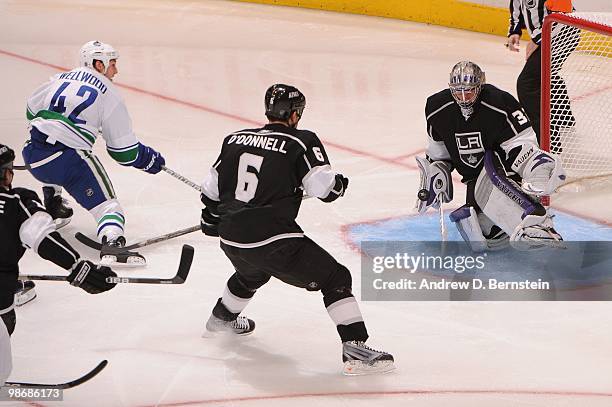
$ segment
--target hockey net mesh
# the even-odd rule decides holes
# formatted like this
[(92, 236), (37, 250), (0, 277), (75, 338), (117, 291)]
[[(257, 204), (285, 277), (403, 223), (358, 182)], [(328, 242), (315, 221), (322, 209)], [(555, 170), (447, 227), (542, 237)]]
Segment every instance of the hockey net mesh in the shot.
[[(560, 156), (568, 176), (568, 185), (583, 180), (599, 179), (612, 174), (612, 13), (573, 13), (569, 15), (575, 22), (559, 21), (552, 26), (552, 37), (550, 51), (550, 151)], [(583, 25), (584, 21), (598, 24), (596, 29), (589, 28), (589, 24)]]

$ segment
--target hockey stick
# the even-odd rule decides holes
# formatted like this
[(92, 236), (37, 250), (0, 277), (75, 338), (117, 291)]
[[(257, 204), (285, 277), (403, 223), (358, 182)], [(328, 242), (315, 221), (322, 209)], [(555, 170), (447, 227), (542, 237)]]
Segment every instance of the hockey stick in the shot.
[(72, 381), (64, 383), (54, 384), (29, 383), (25, 382), (12, 382), (8, 381), (4, 383), (6, 387), (19, 388), (27, 388), (50, 389), (69, 389), (80, 385), (88, 381), (94, 377), (99, 373), (107, 366), (108, 362), (107, 360), (102, 360), (96, 367), (86, 374)]
[[(203, 192), (201, 187), (185, 177), (166, 167), (167, 166), (162, 166), (162, 170), (170, 175), (175, 178), (181, 181), (190, 186), (194, 189), (201, 193)], [(302, 200), (303, 200), (311, 198), (311, 196), (305, 194), (304, 196), (303, 194)]]
[(202, 193), (202, 188), (198, 185), (185, 177), (172, 170), (165, 166), (161, 166), (162, 170), (170, 175), (175, 178), (181, 181), (195, 189), (201, 193)]
[[(112, 255), (115, 251), (118, 253), (131, 250), (168, 240), (177, 237), (200, 230), (200, 225), (197, 225), (156, 237), (152, 238), (129, 245), (122, 248), (109, 248), (108, 252)], [(78, 231), (75, 235), (76, 239), (83, 244), (91, 248), (99, 251), (102, 247), (101, 243), (88, 237)]]
[(23, 165), (14, 165), (13, 168), (15, 170), (29, 170), (31, 169), (29, 165), (27, 164)]
[[(136, 277), (107, 277), (105, 282), (120, 284), (124, 283), (163, 284), (183, 284), (186, 280), (192, 264), (194, 253), (194, 248), (189, 245), (183, 245), (179, 264), (177, 272), (175, 276), (171, 278), (158, 278)], [(35, 280), (58, 281), (66, 281), (67, 277), (58, 275), (20, 275), (18, 279), (25, 280)]]

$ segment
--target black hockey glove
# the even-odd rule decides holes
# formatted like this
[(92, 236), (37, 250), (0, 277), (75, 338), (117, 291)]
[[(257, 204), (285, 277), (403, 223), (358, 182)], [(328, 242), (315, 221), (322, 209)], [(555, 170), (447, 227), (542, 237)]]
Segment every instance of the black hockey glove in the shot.
[(91, 294), (98, 294), (112, 289), (117, 284), (106, 282), (107, 277), (117, 277), (116, 273), (112, 271), (109, 267), (97, 265), (88, 260), (81, 260), (73, 266), (72, 271), (67, 278), (71, 285), (82, 288), (82, 289)]
[(344, 195), (349, 183), (349, 179), (341, 174), (335, 174), (335, 183), (332, 189), (329, 194), (325, 197), (320, 199), (324, 202), (328, 203), (333, 201)]
[(219, 217), (212, 214), (212, 213), (206, 206), (201, 213), (200, 226), (203, 233), (209, 236), (219, 236), (218, 231)]

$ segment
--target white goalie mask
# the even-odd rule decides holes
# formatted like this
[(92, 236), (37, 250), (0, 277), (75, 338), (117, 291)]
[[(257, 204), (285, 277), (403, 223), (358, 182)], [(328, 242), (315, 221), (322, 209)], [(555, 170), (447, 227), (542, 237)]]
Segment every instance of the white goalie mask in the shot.
[(94, 70), (94, 60), (99, 60), (104, 64), (105, 70), (103, 73), (104, 75), (109, 66), (110, 60), (117, 59), (119, 58), (119, 54), (111, 45), (97, 41), (90, 41), (83, 45), (80, 50), (80, 65)]
[(453, 98), (462, 109), (471, 109), (478, 98), (482, 87), (485, 83), (485, 74), (476, 63), (468, 61), (461, 61), (453, 67), (450, 74), (449, 85)]

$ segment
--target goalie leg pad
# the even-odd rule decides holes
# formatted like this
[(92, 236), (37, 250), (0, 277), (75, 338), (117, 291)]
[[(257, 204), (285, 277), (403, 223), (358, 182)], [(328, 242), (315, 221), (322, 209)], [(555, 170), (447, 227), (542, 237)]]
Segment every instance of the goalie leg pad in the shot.
[(544, 215), (546, 212), (544, 208), (530, 199), (528, 195), (522, 192), (514, 182), (495, 168), (494, 161), (495, 158), (493, 152), (487, 151), (485, 155), (485, 164), (477, 180), (475, 190), (475, 199), (477, 204), (485, 215), (508, 235), (512, 235), (517, 227), (525, 217), (532, 214), (539, 215)]
[(459, 232), (463, 238), (470, 246), (474, 252), (481, 252), (487, 250), (487, 245), (481, 229), (476, 211), (472, 206), (464, 206), (450, 213), (450, 221), (454, 222)]
[(415, 157), (420, 171), (420, 185), (417, 202), (415, 206), (419, 213), (423, 213), (430, 207), (435, 209), (439, 208), (440, 203), (450, 202), (453, 198), (453, 186), (451, 173), (452, 169), (451, 164), (445, 161), (439, 161), (429, 162), (425, 157)]
[(522, 192), (516, 184), (495, 168), (493, 152), (486, 152), (485, 157), (485, 166), (476, 183), (475, 199), (483, 214), (508, 235), (511, 241), (562, 240), (553, 227), (551, 218), (547, 214), (543, 206), (536, 202), (532, 201), (528, 195)]

